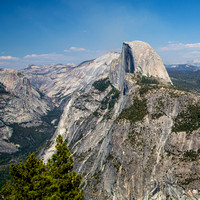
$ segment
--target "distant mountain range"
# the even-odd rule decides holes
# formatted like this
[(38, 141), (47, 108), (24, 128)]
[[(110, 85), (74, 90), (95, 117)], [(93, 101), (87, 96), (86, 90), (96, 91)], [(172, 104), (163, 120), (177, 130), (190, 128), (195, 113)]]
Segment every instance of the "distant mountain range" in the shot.
[(197, 64), (172, 64), (170, 65), (165, 65), (165, 66), (172, 81), (175, 87), (182, 90), (186, 90), (191, 92), (194, 93), (200, 94), (200, 89), (199, 85), (200, 81), (200, 66)]
[(166, 69), (172, 71), (198, 71), (200, 70), (200, 66), (195, 65), (191, 64), (171, 64), (169, 65), (165, 65)]

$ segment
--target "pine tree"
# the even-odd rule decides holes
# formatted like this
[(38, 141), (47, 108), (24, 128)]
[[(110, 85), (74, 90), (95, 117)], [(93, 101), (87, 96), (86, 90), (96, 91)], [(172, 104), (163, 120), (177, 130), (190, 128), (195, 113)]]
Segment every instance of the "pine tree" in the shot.
[(43, 162), (36, 159), (34, 153), (30, 154), (29, 154), (25, 163), (20, 162), (20, 163), (16, 165), (12, 164), (10, 168), (10, 173), (12, 177), (13, 181), (13, 183), (8, 184), (2, 188), (1, 192), (3, 200), (4, 199), (17, 199), (15, 200), (22, 199), (36, 199), (43, 196), (35, 188), (38, 183), (37, 179), (44, 182), (46, 171), (46, 167)]
[(10, 173), (12, 177), (13, 181), (2, 187), (1, 194), (2, 199), (12, 199), (19, 200), (23, 199), (28, 200), (42, 199), (47, 200), (59, 200), (63, 199), (72, 200), (83, 200), (83, 191), (79, 188), (82, 179), (81, 175), (73, 171), (74, 163), (72, 156), (66, 144), (63, 140), (60, 134), (57, 139), (56, 152), (52, 157), (52, 160), (49, 160), (46, 166), (43, 161), (36, 159), (34, 153), (28, 155), (27, 159), (25, 163), (20, 162), (19, 164), (15, 165), (11, 165), (10, 169)]
[(66, 144), (66, 142), (63, 142), (61, 135), (59, 135), (56, 141), (57, 142), (56, 149), (56, 153), (52, 156), (52, 160), (49, 160), (48, 163), (49, 173), (50, 175), (53, 179), (53, 183), (51, 187), (50, 194), (52, 190), (52, 199), (54, 199), (54, 197), (59, 197), (60, 199), (75, 200), (79, 200), (83, 199), (83, 190), (80, 190), (79, 187), (80, 184), (82, 179), (82, 176), (74, 171), (73, 172), (74, 162), (72, 156)]

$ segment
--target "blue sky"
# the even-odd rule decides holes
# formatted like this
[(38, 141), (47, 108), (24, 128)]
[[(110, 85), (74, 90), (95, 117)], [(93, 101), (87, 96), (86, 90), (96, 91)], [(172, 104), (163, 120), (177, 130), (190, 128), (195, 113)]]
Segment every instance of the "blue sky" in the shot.
[(200, 62), (200, 0), (0, 0), (0, 67), (20, 69), (29, 64), (72, 63), (77, 64), (85, 60), (91, 59), (100, 56), (109, 51), (121, 51), (122, 43), (124, 41), (142, 40), (150, 44), (161, 57), (166, 64), (175, 63)]

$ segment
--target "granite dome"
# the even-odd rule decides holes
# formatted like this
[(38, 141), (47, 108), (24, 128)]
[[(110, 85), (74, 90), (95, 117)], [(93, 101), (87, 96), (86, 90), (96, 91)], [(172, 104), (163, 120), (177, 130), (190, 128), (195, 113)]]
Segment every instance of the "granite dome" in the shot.
[(123, 43), (122, 52), (122, 64), (126, 72), (136, 73), (140, 73), (145, 76), (150, 77), (155, 77), (165, 82), (172, 84), (172, 83), (167, 72), (165, 67), (160, 57), (155, 51), (148, 43), (141, 41), (134, 41), (130, 42), (125, 42)]

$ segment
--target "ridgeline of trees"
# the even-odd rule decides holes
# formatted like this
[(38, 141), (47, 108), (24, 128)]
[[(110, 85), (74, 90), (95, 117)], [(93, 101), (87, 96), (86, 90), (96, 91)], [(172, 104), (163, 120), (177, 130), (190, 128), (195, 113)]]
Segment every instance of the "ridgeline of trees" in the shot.
[(83, 200), (83, 189), (80, 189), (81, 179), (82, 181), (82, 176), (73, 171), (74, 163), (72, 156), (66, 144), (63, 140), (61, 135), (59, 135), (56, 141), (56, 153), (53, 155), (51, 160), (48, 160), (47, 164), (44, 163), (43, 160), (39, 160), (35, 157), (34, 153), (28, 155), (27, 159), (25, 163), (20, 162), (20, 163), (16, 165), (12, 164), (10, 167), (10, 173), (12, 177), (12, 180), (2, 187), (0, 194), (2, 199), (23, 200), (21, 199), (30, 200), (59, 200), (63, 199), (72, 200)]

